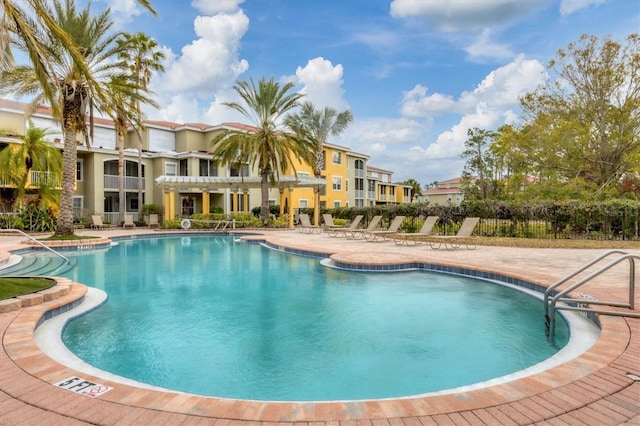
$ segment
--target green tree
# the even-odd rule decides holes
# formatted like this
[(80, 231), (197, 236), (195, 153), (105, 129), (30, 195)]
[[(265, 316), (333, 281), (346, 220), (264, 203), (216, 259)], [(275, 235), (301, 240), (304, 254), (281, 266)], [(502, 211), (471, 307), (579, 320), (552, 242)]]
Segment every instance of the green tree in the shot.
[[(30, 123), (25, 135), (21, 136), (21, 143), (10, 144), (0, 152), (0, 180), (10, 183), (14, 187), (13, 200), (14, 205), (20, 201), (30, 187), (36, 187), (40, 199), (48, 202), (57, 201), (57, 192), (53, 189), (59, 186), (62, 169), (62, 157), (60, 151), (46, 137), (52, 133), (48, 130), (35, 127)], [(12, 131), (0, 131), (1, 135), (12, 135)], [(32, 177), (32, 171), (38, 172)]]
[[(16, 65), (2, 75), (7, 86), (14, 92), (21, 96), (34, 95), (34, 104), (47, 99), (54, 106), (54, 118), (62, 123), (64, 137), (62, 190), (59, 215), (56, 228), (56, 235), (69, 235), (73, 233), (73, 200), (76, 172), (78, 134), (83, 135), (86, 144), (90, 147), (90, 138), (93, 126), (93, 108), (108, 105), (109, 101), (102, 87), (110, 76), (122, 74), (122, 63), (114, 61), (118, 53), (118, 46), (115, 42), (117, 34), (110, 31), (113, 23), (108, 9), (96, 16), (91, 16), (89, 4), (82, 12), (77, 10), (72, 0), (61, 1), (53, 0), (53, 19), (71, 38), (82, 53), (85, 61), (79, 64), (70, 53), (69, 49), (45, 31), (39, 34), (43, 51), (53, 66), (44, 89), (33, 66), (29, 65)], [(47, 92), (53, 93), (52, 97), (48, 99)]]
[[(311, 102), (304, 102), (301, 106), (299, 112), (288, 115), (285, 119), (285, 125), (291, 129), (299, 139), (305, 140), (314, 146), (313, 153), (313, 157), (308, 161), (312, 166), (315, 178), (320, 178), (325, 167), (325, 158), (323, 150), (323, 145), (328, 142), (328, 137), (331, 135), (335, 136), (341, 134), (353, 119), (352, 113), (348, 110), (340, 112), (330, 107), (326, 107), (321, 110), (317, 110)], [(319, 220), (319, 201), (320, 187), (315, 187), (314, 192), (316, 210), (315, 208), (314, 212), (315, 216), (314, 220), (317, 224)]]
[(291, 83), (281, 85), (272, 78), (267, 81), (263, 76), (256, 86), (252, 78), (248, 81), (238, 81), (233, 88), (243, 103), (231, 102), (224, 104), (239, 112), (253, 124), (254, 129), (248, 131), (226, 130), (212, 140), (214, 156), (218, 156), (222, 164), (249, 164), (257, 167), (261, 182), (261, 208), (260, 217), (264, 222), (269, 218), (269, 183), (278, 181), (280, 171), (290, 169), (296, 170), (293, 160), (297, 155), (306, 159), (315, 147), (308, 139), (297, 138), (280, 125), (284, 115), (296, 108), (303, 95), (299, 93), (288, 93), (295, 86)]
[(521, 99), (525, 122), (536, 134), (528, 140), (537, 147), (534, 152), (540, 158), (527, 157), (533, 161), (541, 161), (541, 174), (554, 177), (568, 187), (593, 193), (601, 198), (616, 195), (619, 183), (625, 174), (637, 172), (640, 147), (640, 35), (630, 34), (624, 46), (607, 38), (599, 40), (594, 36), (582, 35), (577, 43), (570, 43), (567, 48), (558, 50), (556, 57), (547, 66), (555, 78)]
[(144, 122), (142, 114), (140, 112), (140, 103), (144, 103), (157, 107), (157, 103), (147, 96), (147, 89), (139, 87), (137, 81), (130, 76), (122, 75), (116, 76), (111, 76), (105, 87), (110, 103), (106, 104), (103, 109), (113, 120), (116, 133), (116, 142), (118, 153), (118, 179), (119, 201), (119, 222), (124, 221), (125, 210), (126, 204), (124, 182), (124, 143), (130, 127), (134, 128), (140, 141), (140, 132), (144, 127)]
[[(50, 8), (49, 3), (42, 0), (0, 0), (0, 73), (14, 67), (14, 59), (11, 47), (12, 42), (28, 55), (36, 78), (40, 83), (46, 100), (51, 101), (56, 97), (55, 92), (51, 90), (49, 78), (53, 73), (53, 64), (47, 51), (42, 44), (39, 28), (43, 28), (50, 39), (54, 39), (65, 48), (83, 72), (87, 71), (84, 61), (84, 56), (67, 32), (53, 18), (53, 13)], [(157, 16), (155, 11), (148, 0), (138, 0), (138, 3)], [(54, 102), (50, 102), (55, 113), (60, 113), (54, 110), (59, 106)]]
[(477, 128), (468, 129), (468, 138), (465, 142), (465, 149), (461, 155), (462, 158), (466, 160), (462, 177), (463, 181), (462, 186), (465, 191), (465, 198), (470, 199), (487, 199), (495, 195), (495, 188), (497, 183), (495, 177), (495, 159), (493, 153), (490, 148), (495, 136), (495, 132)]
[[(139, 32), (134, 34), (123, 34), (121, 39), (118, 40), (121, 50), (119, 55), (120, 59), (125, 61), (128, 65), (130, 76), (136, 83), (138, 87), (138, 91), (146, 92), (153, 74), (153, 72), (164, 71), (164, 67), (162, 63), (165, 57), (164, 53), (160, 50), (157, 42), (144, 33)], [(143, 201), (143, 192), (144, 184), (142, 172), (142, 138), (140, 132), (137, 132), (138, 148), (138, 211), (141, 216)], [(134, 104), (135, 113), (142, 118), (141, 103), (139, 99)], [(140, 129), (140, 125), (135, 128)]]
[(422, 194), (422, 188), (419, 182), (412, 178), (410, 178), (403, 182), (400, 182), (400, 184), (405, 185), (411, 186), (411, 200), (414, 200), (415, 196), (421, 196)]

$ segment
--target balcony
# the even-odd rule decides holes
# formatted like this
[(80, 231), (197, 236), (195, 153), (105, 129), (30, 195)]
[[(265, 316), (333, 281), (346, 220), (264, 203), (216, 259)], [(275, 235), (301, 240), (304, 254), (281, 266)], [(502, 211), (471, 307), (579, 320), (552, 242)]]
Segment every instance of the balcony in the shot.
[[(61, 175), (46, 171), (37, 171), (31, 170), (29, 179), (26, 184), (27, 188), (36, 188), (42, 186), (49, 186), (57, 188), (61, 188)], [(6, 178), (0, 178), (0, 187), (15, 187), (15, 184), (10, 179)]]
[[(104, 175), (104, 190), (119, 190), (119, 177), (116, 175)], [(138, 181), (138, 177), (128, 176), (124, 176), (124, 190), (138, 190), (139, 188)]]

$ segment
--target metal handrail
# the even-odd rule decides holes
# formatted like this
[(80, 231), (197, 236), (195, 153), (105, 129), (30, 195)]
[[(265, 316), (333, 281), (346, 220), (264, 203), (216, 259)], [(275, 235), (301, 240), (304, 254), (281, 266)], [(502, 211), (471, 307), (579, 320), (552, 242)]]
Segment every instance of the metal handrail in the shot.
[(28, 238), (47, 250), (48, 250), (57, 256), (61, 258), (67, 263), (71, 262), (68, 258), (58, 252), (54, 250), (50, 247), (44, 244), (40, 241), (27, 234), (21, 230), (17, 229), (0, 229), (0, 232), (16, 232)]
[[(635, 286), (635, 260), (640, 260), (640, 256), (625, 252), (621, 250), (614, 249), (606, 252), (584, 265), (579, 269), (556, 282), (547, 289), (544, 296), (545, 323), (547, 335), (552, 339), (555, 332), (555, 314), (556, 310), (564, 310), (584, 312), (589, 312), (606, 315), (621, 316), (640, 318), (640, 313), (604, 310), (591, 308), (583, 306), (557, 306), (557, 302), (571, 302), (576, 303), (575, 299), (564, 297), (567, 294), (595, 278), (621, 262), (629, 260), (629, 298), (628, 302), (624, 303), (614, 301), (586, 300), (582, 303), (586, 305), (605, 305), (613, 307), (621, 307), (634, 310)], [(613, 254), (621, 254), (618, 257), (566, 288), (558, 292), (549, 300), (551, 292), (560, 285), (604, 259)]]

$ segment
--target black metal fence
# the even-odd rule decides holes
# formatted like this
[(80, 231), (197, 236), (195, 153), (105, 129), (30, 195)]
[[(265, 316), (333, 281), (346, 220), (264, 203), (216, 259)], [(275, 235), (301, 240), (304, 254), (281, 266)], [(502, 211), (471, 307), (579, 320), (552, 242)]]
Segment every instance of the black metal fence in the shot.
[(529, 205), (501, 202), (467, 202), (459, 206), (432, 206), (426, 203), (416, 203), (391, 206), (374, 206), (363, 208), (339, 208), (326, 210), (336, 218), (350, 219), (359, 214), (364, 214), (366, 219), (378, 214), (382, 214), (386, 223), (397, 215), (407, 216), (402, 228), (408, 233), (419, 229), (426, 216), (439, 216), (440, 220), (436, 226), (437, 231), (444, 234), (455, 233), (459, 225), (465, 217), (480, 217), (481, 221), (476, 230), (476, 234), (482, 236), (559, 239), (620, 240), (640, 240), (640, 202), (625, 200), (617, 200), (609, 203), (557, 203)]

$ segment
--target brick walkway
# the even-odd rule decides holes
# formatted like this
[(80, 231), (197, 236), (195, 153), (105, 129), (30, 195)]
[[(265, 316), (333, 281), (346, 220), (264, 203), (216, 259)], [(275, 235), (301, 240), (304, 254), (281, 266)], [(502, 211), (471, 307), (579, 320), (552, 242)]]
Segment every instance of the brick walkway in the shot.
[[(33, 340), (33, 328), (45, 311), (65, 304), (82, 296), (87, 289), (83, 284), (73, 283), (69, 294), (58, 299), (0, 315), (3, 349), (0, 353), (0, 425), (149, 424), (182, 424), (251, 425), (275, 423), (315, 426), (414, 425), (516, 424), (599, 425), (640, 424), (640, 382), (633, 380), (629, 373), (640, 376), (640, 319), (601, 316), (602, 334), (593, 347), (572, 361), (535, 375), (485, 388), (452, 394), (390, 400), (322, 403), (282, 403), (239, 401), (137, 388), (87, 375), (57, 363), (42, 353)], [(293, 231), (267, 232), (265, 238), (278, 245), (297, 249), (333, 253), (336, 260), (348, 263), (386, 263), (419, 261), (491, 271), (547, 285), (600, 254), (603, 250), (512, 249), (480, 246), (477, 250), (439, 251), (423, 247), (403, 247), (390, 243), (371, 243), (330, 238), (325, 235), (303, 234)], [(602, 299), (625, 300), (628, 269), (617, 268), (580, 291)], [(87, 379), (113, 386), (114, 390), (92, 399), (51, 385), (76, 374)], [(19, 238), (0, 236), (0, 253), (18, 247)], [(86, 234), (117, 235), (119, 231), (85, 231)]]

